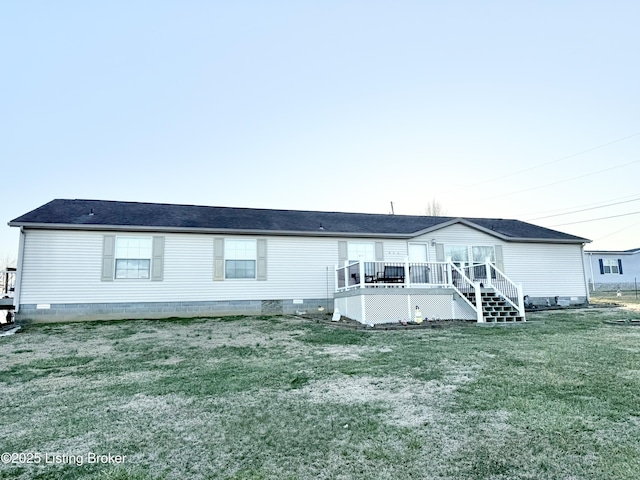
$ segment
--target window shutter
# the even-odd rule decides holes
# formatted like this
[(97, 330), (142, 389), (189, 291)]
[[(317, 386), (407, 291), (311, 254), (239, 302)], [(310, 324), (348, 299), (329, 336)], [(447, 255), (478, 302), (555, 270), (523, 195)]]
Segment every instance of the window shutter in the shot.
[(494, 246), (495, 252), (495, 257), (496, 267), (503, 273), (505, 273), (504, 266), (503, 256), (502, 245), (496, 245)]
[(599, 261), (600, 274), (604, 274), (604, 270), (603, 259), (599, 259), (598, 261)]
[(257, 239), (257, 280), (262, 281), (267, 281), (267, 239)]
[(214, 263), (213, 280), (218, 281), (224, 280), (224, 238), (214, 238)]
[(616, 260), (618, 261), (619, 274), (623, 275), (622, 263), (621, 259)]
[(435, 247), (436, 251), (436, 261), (439, 262), (444, 262), (445, 260), (445, 253), (444, 244), (440, 243), (436, 243)]
[(339, 266), (343, 266), (344, 264), (348, 259), (348, 249), (347, 242), (345, 241), (338, 241), (338, 246)]
[(102, 267), (101, 281), (113, 281), (114, 273), (115, 240), (115, 235), (104, 235), (103, 238)]
[(151, 275), (151, 281), (163, 281), (164, 259), (164, 250), (165, 236), (154, 236), (152, 242), (152, 261), (151, 266), (152, 270)]
[(383, 242), (375, 242), (375, 260), (379, 262), (385, 261), (384, 260), (384, 251)]

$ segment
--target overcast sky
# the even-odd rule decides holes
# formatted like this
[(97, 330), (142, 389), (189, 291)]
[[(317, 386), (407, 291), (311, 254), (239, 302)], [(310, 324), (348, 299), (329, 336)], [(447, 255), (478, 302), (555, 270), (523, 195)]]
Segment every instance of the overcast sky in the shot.
[(2, 179), (0, 258), (17, 254), (18, 232), (5, 223), (55, 198), (80, 198), (266, 208), (389, 213), (393, 202), (396, 214), (422, 214), (433, 198), (452, 216), (516, 218), (595, 240), (587, 249), (627, 249), (640, 247), (640, 27), (640, 2), (634, 1), (340, 1), (54, 1), (5, 0), (0, 3), (0, 155)]

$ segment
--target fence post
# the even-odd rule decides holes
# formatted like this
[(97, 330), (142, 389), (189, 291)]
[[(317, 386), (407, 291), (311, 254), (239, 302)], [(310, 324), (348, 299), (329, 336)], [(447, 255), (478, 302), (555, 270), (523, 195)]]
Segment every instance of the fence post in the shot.
[(486, 284), (484, 284), (488, 287), (492, 287), (491, 278), (490, 263), (490, 259), (489, 257), (485, 257), (485, 266), (486, 280)]
[(408, 257), (404, 257), (404, 265), (405, 273), (404, 278), (405, 284), (408, 288), (410, 285), (409, 264), (409, 262)]
[(472, 283), (475, 294), (477, 323), (485, 323), (483, 313), (482, 302), (481, 291), (479, 283)]
[(344, 264), (344, 269), (343, 267), (344, 275), (345, 287), (348, 289), (350, 286), (350, 276), (349, 261), (345, 259)]
[(365, 273), (364, 262), (360, 261), (359, 262), (359, 276), (360, 280), (359, 284), (360, 288), (363, 288), (365, 284)]
[(338, 291), (339, 289), (339, 274), (338, 269), (339, 271), (339, 265), (335, 264), (337, 265), (334, 265), (334, 282), (335, 288), (334, 293)]
[(451, 257), (447, 257), (447, 267), (446, 272), (447, 276), (445, 285), (453, 285), (452, 272), (451, 261)]
[(524, 303), (523, 290), (522, 283), (518, 283), (517, 285), (518, 305), (519, 312), (523, 319), (523, 321), (526, 321), (525, 314), (525, 308)]

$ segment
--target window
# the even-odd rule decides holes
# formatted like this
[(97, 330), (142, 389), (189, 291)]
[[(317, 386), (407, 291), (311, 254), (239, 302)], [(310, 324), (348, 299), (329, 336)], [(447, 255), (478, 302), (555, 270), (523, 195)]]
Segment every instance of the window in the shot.
[(152, 251), (152, 237), (117, 237), (115, 251), (115, 279), (150, 279)]
[(349, 242), (348, 247), (348, 259), (350, 263), (356, 262), (360, 261), (371, 262), (375, 261), (375, 248), (374, 243), (366, 242)]
[(495, 251), (493, 246), (472, 246), (472, 251), (473, 263), (485, 263), (487, 256), (493, 264), (495, 262)]
[(446, 245), (445, 252), (445, 258), (450, 258), (458, 266), (462, 263), (468, 263), (469, 255), (468, 246), (464, 245)]
[(251, 279), (256, 279), (256, 259), (257, 255), (256, 240), (235, 240), (227, 239), (225, 242), (225, 278), (230, 279), (236, 279), (240, 278)]
[(601, 274), (622, 274), (622, 264), (621, 259), (600, 259), (600, 264)]
[(471, 253), (471, 260), (474, 264), (481, 263), (485, 263), (487, 256), (493, 264), (495, 261), (495, 246), (478, 246), (456, 245), (446, 245), (445, 252), (445, 257), (450, 257), (453, 262), (457, 264), (463, 263), (468, 264)]
[[(376, 273), (376, 264), (374, 263), (376, 259), (375, 250), (375, 242), (348, 242), (348, 258), (349, 264), (353, 264), (357, 262), (364, 262), (365, 275), (370, 276), (374, 276)], [(357, 275), (358, 269), (357, 267), (351, 267), (350, 270), (351, 275)]]

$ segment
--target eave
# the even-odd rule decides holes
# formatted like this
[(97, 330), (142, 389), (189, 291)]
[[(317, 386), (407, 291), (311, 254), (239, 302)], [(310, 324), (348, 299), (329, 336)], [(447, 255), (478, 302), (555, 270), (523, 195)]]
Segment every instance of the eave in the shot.
[(307, 237), (343, 237), (405, 239), (410, 239), (433, 232), (454, 224), (459, 223), (500, 239), (506, 242), (539, 243), (582, 244), (592, 242), (587, 239), (559, 239), (511, 237), (481, 226), (462, 218), (457, 218), (416, 232), (406, 233), (339, 232), (334, 232), (322, 230), (314, 231), (271, 230), (249, 229), (236, 229), (189, 227), (145, 226), (119, 225), (73, 224), (38, 223), (20, 222), (8, 222), (9, 227), (19, 227), (27, 229), (52, 230), (100, 231), (158, 232), (173, 233), (244, 235), (302, 236)]

